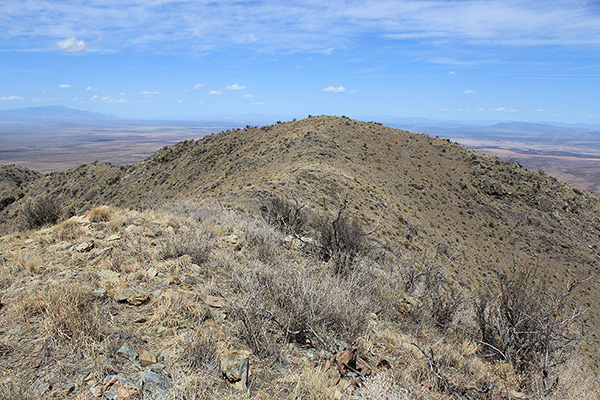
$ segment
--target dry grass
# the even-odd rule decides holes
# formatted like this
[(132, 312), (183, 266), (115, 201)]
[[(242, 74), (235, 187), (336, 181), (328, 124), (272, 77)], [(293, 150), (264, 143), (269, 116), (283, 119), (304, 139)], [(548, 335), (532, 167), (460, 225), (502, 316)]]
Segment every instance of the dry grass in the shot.
[[(509, 362), (491, 362), (481, 357), (473, 335), (477, 325), (471, 313), (453, 310), (447, 324), (441, 324), (434, 304), (452, 304), (456, 299), (444, 267), (446, 259), (441, 255), (417, 257), (413, 251), (392, 252), (382, 247), (354, 261), (348, 273), (339, 273), (312, 252), (289, 248), (281, 231), (262, 219), (217, 207), (205, 208), (190, 204), (178, 204), (169, 210), (136, 212), (113, 209), (111, 222), (118, 219), (121, 239), (105, 241), (104, 222), (93, 222), (88, 226), (66, 221), (47, 230), (32, 232), (30, 236), (3, 237), (0, 243), (0, 304), (0, 367), (15, 373), (22, 367), (24, 378), (6, 391), (16, 398), (35, 380), (36, 370), (25, 364), (13, 364), (40, 343), (34, 354), (44, 360), (41, 365), (56, 376), (53, 386), (84, 371), (98, 381), (117, 371), (134, 380), (140, 369), (116, 353), (126, 343), (139, 352), (143, 349), (173, 354), (164, 360), (164, 372), (171, 380), (170, 398), (203, 399), (234, 399), (247, 397), (222, 378), (219, 368), (219, 356), (228, 351), (252, 350), (250, 396), (287, 399), (336, 399), (336, 371), (325, 368), (338, 350), (353, 348), (375, 371), (351, 396), (355, 399), (509, 399), (509, 393), (526, 390), (523, 378)], [(579, 374), (581, 362), (575, 359), (558, 371), (561, 380), (553, 392), (542, 392), (532, 381), (527, 394), (536, 399), (561, 399), (573, 393), (582, 398), (593, 398), (598, 392), (598, 382), (590, 375)], [(150, 294), (148, 302), (136, 306), (115, 301), (118, 293), (133, 286)], [(82, 253), (63, 246), (57, 240), (86, 241), (94, 238), (96, 245), (91, 251)], [(205, 301), (210, 294), (224, 303), (210, 307)], [(24, 256), (39, 254), (28, 268), (23, 265)], [(380, 360), (386, 360), (392, 367), (388, 372), (376, 367)], [(85, 398), (89, 393), (82, 389), (73, 398)], [(459, 320), (463, 329), (452, 328)]]
[(93, 208), (89, 211), (88, 216), (89, 220), (94, 223), (101, 222), (106, 222), (110, 221), (113, 217), (113, 213), (109, 207), (105, 206), (98, 206)]
[(153, 299), (149, 305), (151, 309), (151, 316), (148, 322), (151, 326), (157, 327), (184, 328), (192, 328), (200, 324), (210, 318), (209, 308), (199, 294), (186, 292), (175, 289), (168, 289), (162, 293), (159, 297)]
[(39, 340), (62, 344), (67, 343), (78, 346), (93, 345), (103, 339), (104, 335), (102, 329), (104, 316), (100, 315), (100, 311), (97, 298), (92, 295), (92, 289), (85, 284), (73, 282), (64, 285), (54, 286), (46, 290), (31, 292), (22, 299), (18, 307), (20, 316), (25, 320), (39, 319)]

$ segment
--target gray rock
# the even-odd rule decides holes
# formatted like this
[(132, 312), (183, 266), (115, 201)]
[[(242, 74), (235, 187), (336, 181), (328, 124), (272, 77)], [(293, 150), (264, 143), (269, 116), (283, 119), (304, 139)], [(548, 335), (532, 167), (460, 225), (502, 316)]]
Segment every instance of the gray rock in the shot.
[(50, 390), (52, 386), (48, 383), (47, 382), (43, 382), (39, 379), (38, 379), (33, 383), (31, 388), (33, 393), (36, 395), (42, 395), (49, 391)]
[(117, 291), (115, 295), (115, 300), (119, 302), (126, 302), (132, 305), (138, 306), (148, 301), (151, 295), (146, 291), (142, 289), (137, 288), (133, 286), (128, 286)]
[(138, 387), (144, 392), (149, 394), (151, 398), (159, 398), (167, 394), (168, 390), (172, 387), (172, 382), (158, 371), (154, 369), (148, 369), (140, 373), (140, 378), (138, 382)]
[(121, 239), (121, 236), (117, 234), (112, 234), (106, 238), (106, 241), (110, 242), (112, 241), (116, 241)]
[(99, 288), (92, 291), (92, 294), (97, 297), (101, 297), (101, 298), (105, 296), (107, 291), (105, 288)]
[(108, 281), (109, 280), (114, 280), (119, 278), (119, 273), (116, 272), (111, 270), (103, 269), (100, 273), (100, 277), (104, 280)]
[(76, 247), (76, 251), (81, 252), (85, 252), (90, 251), (93, 247), (94, 249), (94, 242), (92, 241), (88, 241), (90, 242), (84, 242), (80, 244)]
[(106, 399), (113, 400), (124, 400), (131, 397), (138, 396), (140, 393), (138, 387), (134, 383), (130, 381), (120, 374), (106, 376), (104, 380), (104, 384), (107, 389), (103, 394)]
[(242, 381), (246, 388), (249, 376), (249, 359), (248, 355), (241, 353), (237, 353), (233, 352), (225, 355), (221, 357), (221, 369), (223, 374), (229, 381), (234, 382)]
[(123, 345), (117, 352), (117, 354), (132, 361), (136, 359), (138, 354), (137, 354), (131, 346), (127, 345)]

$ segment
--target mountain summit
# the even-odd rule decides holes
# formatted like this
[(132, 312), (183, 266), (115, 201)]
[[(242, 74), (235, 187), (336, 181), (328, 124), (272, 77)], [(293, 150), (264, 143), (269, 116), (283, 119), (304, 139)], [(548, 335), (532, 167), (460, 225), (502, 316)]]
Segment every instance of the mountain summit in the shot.
[[(451, 141), (341, 117), (320, 116), (267, 126), (225, 131), (199, 140), (189, 140), (160, 150), (144, 161), (126, 167), (95, 162), (64, 173), (54, 173), (28, 181), (1, 213), (4, 233), (14, 230), (22, 210), (36, 198), (53, 198), (69, 215), (79, 215), (96, 205), (103, 204), (132, 209), (170, 209), (175, 204), (183, 205), (196, 222), (215, 219), (204, 211), (194, 211), (190, 204), (227, 209), (240, 215), (253, 215), (274, 223), (309, 248), (311, 243), (323, 243), (328, 233), (332, 242), (353, 238), (365, 238), (360, 248), (369, 250), (368, 261), (386, 266), (386, 274), (413, 265), (410, 276), (416, 281), (442, 266), (451, 281), (467, 293), (481, 293), (482, 287), (494, 294), (497, 287), (489, 283), (495, 276), (504, 277), (516, 270), (536, 271), (522, 278), (536, 288), (543, 282), (545, 289), (539, 291), (552, 300), (575, 282), (589, 282), (589, 277), (598, 273), (600, 257), (600, 208), (598, 196), (572, 188), (540, 173), (529, 171), (518, 165), (477, 153)], [(587, 304), (586, 326), (596, 331), (600, 317), (598, 286), (588, 284), (584, 289), (569, 294), (569, 307)], [(210, 235), (223, 235), (223, 240), (239, 250), (239, 232), (234, 228), (216, 229), (212, 221)], [(413, 295), (429, 307), (450, 304), (433, 297), (421, 297)], [(275, 254), (266, 250), (255, 255), (261, 263), (273, 264)], [(289, 217), (301, 211), (305, 224), (296, 230)], [(435, 293), (455, 296), (447, 286), (436, 286)], [(334, 255), (316, 252), (328, 268)], [(170, 231), (184, 233), (191, 229), (174, 222)], [(591, 339), (590, 356), (596, 360), (598, 343)], [(416, 348), (415, 352), (434, 362), (436, 356)], [(246, 243), (262, 243), (268, 239), (246, 236)], [(337, 231), (343, 218), (347, 223), (345, 231)], [(444, 326), (454, 320), (450, 318), (435, 322)], [(276, 208), (286, 212), (274, 216), (269, 212)], [(407, 307), (416, 307), (416, 300), (407, 299)], [(310, 333), (310, 340), (319, 341), (319, 333)], [(163, 234), (157, 231), (147, 237), (160, 238)], [(480, 323), (493, 315), (482, 313)], [(133, 222), (126, 232), (137, 232)], [(514, 283), (505, 288), (519, 291)], [(410, 279), (406, 282), (405, 291), (411, 288)], [(469, 308), (464, 315), (471, 315), (474, 308)], [(275, 327), (280, 322), (273, 313)], [(477, 303), (486, 310), (486, 303)]]

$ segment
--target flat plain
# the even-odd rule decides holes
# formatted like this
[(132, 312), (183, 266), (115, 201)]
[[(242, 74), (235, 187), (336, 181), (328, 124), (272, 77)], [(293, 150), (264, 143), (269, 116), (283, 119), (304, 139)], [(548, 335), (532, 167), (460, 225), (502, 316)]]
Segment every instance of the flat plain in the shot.
[(237, 126), (233, 123), (229, 125), (223, 124), (172, 122), (119, 122), (103, 122), (84, 124), (61, 124), (51, 123), (47, 126), (39, 125), (8, 126), (0, 127), (0, 164), (14, 164), (29, 168), (42, 173), (60, 172), (79, 167), (80, 165), (98, 161), (108, 162), (117, 165), (133, 164), (146, 158), (164, 146), (172, 145), (184, 140), (196, 139)]

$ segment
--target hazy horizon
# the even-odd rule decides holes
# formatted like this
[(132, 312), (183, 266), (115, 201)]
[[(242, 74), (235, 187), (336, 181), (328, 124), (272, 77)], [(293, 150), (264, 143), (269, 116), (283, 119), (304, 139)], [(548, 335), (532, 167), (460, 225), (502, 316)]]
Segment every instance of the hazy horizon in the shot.
[(258, 115), (274, 119), (302, 118), (308, 115), (344, 115), (361, 120), (364, 116), (472, 121), (514, 121), (600, 124), (600, 99), (589, 94), (600, 90), (600, 65), (597, 54), (600, 47), (600, 9), (595, 2), (539, 1), (424, 1), (388, 0), (375, 2), (343, 1), (316, 2), (310, 1), (278, 2), (270, 0), (250, 2), (226, 1), (217, 2), (160, 0), (151, 2), (136, 0), (125, 3), (102, 0), (88, 2), (42, 0), (35, 2), (1, 4), (0, 67), (4, 83), (0, 89), (0, 109), (47, 105), (62, 105), (134, 119), (217, 119)]

